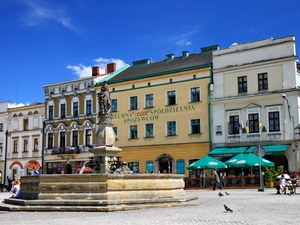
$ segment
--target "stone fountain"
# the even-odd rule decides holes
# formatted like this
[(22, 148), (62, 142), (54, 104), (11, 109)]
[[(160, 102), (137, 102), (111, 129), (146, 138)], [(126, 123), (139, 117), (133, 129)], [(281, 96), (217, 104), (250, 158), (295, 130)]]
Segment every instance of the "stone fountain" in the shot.
[(115, 136), (113, 129), (112, 116), (109, 112), (110, 106), (110, 91), (105, 81), (102, 86), (101, 91), (98, 95), (98, 100), (100, 108), (98, 128), (96, 134), (97, 138), (95, 146), (91, 146), (90, 150), (94, 155), (85, 166), (93, 169), (94, 173), (90, 174), (43, 174), (35, 176), (22, 176), (21, 194), (19, 199), (5, 199), (4, 204), (0, 204), (0, 210), (13, 211), (109, 211), (138, 209), (156, 207), (168, 207), (194, 205), (198, 197), (189, 197), (185, 196), (184, 185), (184, 175), (174, 174), (131, 174), (123, 173), (117, 174), (113, 173), (116, 167), (112, 168), (110, 160), (116, 158), (117, 153), (123, 150), (114, 146)]

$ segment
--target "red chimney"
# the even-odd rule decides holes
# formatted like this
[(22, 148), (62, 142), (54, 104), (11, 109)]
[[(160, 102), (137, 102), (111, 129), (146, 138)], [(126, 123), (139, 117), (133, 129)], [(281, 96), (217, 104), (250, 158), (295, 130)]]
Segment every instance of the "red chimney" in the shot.
[(107, 64), (107, 73), (111, 73), (116, 71), (116, 63), (111, 63)]
[(100, 70), (99, 66), (94, 66), (96, 67), (92, 67), (92, 76), (96, 76), (100, 75)]

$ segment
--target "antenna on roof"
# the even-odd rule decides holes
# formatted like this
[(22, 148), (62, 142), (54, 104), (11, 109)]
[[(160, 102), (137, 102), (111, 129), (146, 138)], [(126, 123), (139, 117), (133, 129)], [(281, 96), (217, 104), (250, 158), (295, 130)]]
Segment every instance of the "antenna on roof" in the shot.
[(18, 81), (17, 84), (17, 98), (16, 102), (18, 105)]

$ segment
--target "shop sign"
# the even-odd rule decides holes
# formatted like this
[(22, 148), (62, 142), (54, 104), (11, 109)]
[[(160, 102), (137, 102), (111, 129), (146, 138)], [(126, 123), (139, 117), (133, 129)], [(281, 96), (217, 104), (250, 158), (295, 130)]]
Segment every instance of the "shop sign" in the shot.
[(189, 106), (183, 106), (173, 107), (161, 109), (157, 109), (144, 111), (127, 113), (123, 113), (113, 114), (113, 119), (123, 119), (123, 122), (126, 123), (130, 123), (144, 121), (150, 121), (159, 119), (159, 116), (163, 114), (178, 113), (182, 112), (195, 110), (195, 107), (191, 105), (187, 105)]
[(18, 176), (24, 176), (25, 174), (25, 173), (24, 169), (19, 169), (18, 172)]

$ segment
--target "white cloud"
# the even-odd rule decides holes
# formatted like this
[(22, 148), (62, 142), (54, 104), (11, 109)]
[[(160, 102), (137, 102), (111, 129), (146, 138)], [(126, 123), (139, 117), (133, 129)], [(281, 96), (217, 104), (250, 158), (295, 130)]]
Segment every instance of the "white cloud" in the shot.
[(8, 106), (8, 108), (13, 108), (25, 106), (25, 105), (29, 105), (29, 103), (24, 104), (22, 103), (10, 103)]
[(22, 16), (23, 21), (29, 26), (34, 26), (43, 23), (44, 20), (53, 20), (57, 22), (63, 26), (68, 28), (74, 30), (74, 28), (71, 22), (72, 20), (68, 15), (67, 17), (65, 10), (60, 6), (44, 5), (48, 2), (44, 1), (25, 0), (23, 1), (29, 8), (29, 12), (26, 16)]
[(192, 31), (190, 32), (179, 35), (173, 36), (170, 38), (170, 41), (174, 43), (176, 45), (181, 46), (185, 46), (193, 44), (188, 40), (192, 38), (191, 37), (195, 32), (196, 31)]
[(71, 66), (73, 65), (68, 65), (67, 68), (73, 70), (75, 74), (77, 74), (79, 78), (90, 76), (91, 76), (92, 70), (91, 71), (91, 66), (85, 66), (82, 64), (77, 64), (79, 65)]
[[(116, 63), (116, 68), (117, 70), (121, 68), (127, 64), (122, 60), (120, 59), (116, 59), (112, 58), (110, 59), (99, 57), (99, 58), (92, 60), (97, 63), (93, 66), (99, 66), (100, 68), (100, 74), (104, 74), (108, 63)], [(79, 65), (68, 65), (67, 68), (73, 70), (74, 73), (78, 75), (79, 78), (90, 76), (92, 75), (92, 66), (86, 66), (82, 64), (77, 64)]]

